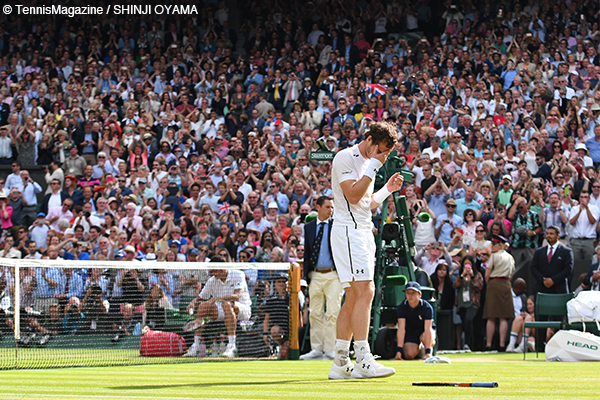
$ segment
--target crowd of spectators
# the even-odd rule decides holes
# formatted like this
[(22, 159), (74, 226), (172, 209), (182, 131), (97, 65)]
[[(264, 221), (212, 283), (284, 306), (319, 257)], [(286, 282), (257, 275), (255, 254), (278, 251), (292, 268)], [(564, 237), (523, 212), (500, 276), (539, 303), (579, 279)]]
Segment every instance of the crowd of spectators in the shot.
[[(478, 273), (490, 255), (489, 234), (508, 237), (517, 275), (535, 286), (527, 267), (548, 226), (559, 226), (561, 242), (573, 247), (576, 262), (572, 290), (593, 262), (600, 214), (600, 73), (598, 3), (588, 1), (512, 2), (466, 1), (313, 1), (200, 2), (198, 16), (92, 16), (70, 19), (50, 15), (0, 19), (0, 164), (12, 165), (12, 174), (0, 178), (1, 257), (55, 259), (205, 261), (218, 254), (228, 261), (289, 262), (304, 259), (303, 224), (319, 196), (331, 195), (331, 163), (312, 160), (316, 140), (333, 152), (358, 144), (372, 121), (396, 122), (400, 138), (396, 150), (416, 179), (404, 187), (419, 249), (415, 262), (443, 288), (460, 287), (460, 283), (446, 282), (437, 265), (444, 259), (447, 275), (456, 278), (467, 260)], [(29, 177), (28, 166), (45, 166), (47, 190)], [(582, 278), (582, 288), (598, 287), (600, 272)], [(232, 4), (244, 20), (232, 25)], [(39, 274), (32, 277), (40, 291), (44, 286)], [(152, 282), (145, 282), (139, 293), (147, 293)], [(250, 289), (259, 277), (249, 274)]]

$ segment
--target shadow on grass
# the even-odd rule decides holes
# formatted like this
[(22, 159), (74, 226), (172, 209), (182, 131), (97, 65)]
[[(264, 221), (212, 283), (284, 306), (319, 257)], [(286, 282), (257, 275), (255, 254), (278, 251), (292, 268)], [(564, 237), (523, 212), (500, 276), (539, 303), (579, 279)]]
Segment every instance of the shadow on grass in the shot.
[[(167, 385), (119, 386), (106, 387), (110, 390), (141, 390), (164, 389), (175, 388), (192, 387), (203, 388), (224, 386), (225, 387), (230, 386), (241, 387), (246, 386), (269, 385), (294, 384), (314, 384), (316, 380), (299, 380), (256, 381), (248, 382), (229, 382), (207, 383), (201, 383), (177, 384)], [(367, 381), (372, 382), (385, 382), (385, 380), (372, 380), (349, 379), (345, 380), (337, 380), (334, 382), (346, 382), (350, 383), (355, 382), (363, 382)], [(328, 381), (333, 382), (324, 377), (323, 381)]]
[(267, 381), (245, 382), (230, 382), (208, 383), (173, 384), (171, 385), (154, 385), (132, 386), (120, 386), (108, 387), (108, 389), (119, 390), (137, 390), (160, 389), (164, 389), (182, 387), (207, 387), (230, 386), (244, 386), (267, 385), (294, 384), (314, 382), (315, 381), (303, 380), (280, 380), (278, 381)]

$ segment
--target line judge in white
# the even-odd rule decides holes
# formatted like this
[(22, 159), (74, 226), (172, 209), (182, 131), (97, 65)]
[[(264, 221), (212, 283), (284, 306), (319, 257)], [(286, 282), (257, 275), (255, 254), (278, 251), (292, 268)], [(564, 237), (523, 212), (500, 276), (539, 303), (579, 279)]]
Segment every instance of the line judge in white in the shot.
[[(370, 378), (390, 376), (395, 373), (395, 369), (378, 364), (372, 354), (367, 340), (369, 329), (371, 304), (374, 294), (375, 243), (372, 229), (371, 210), (379, 206), (389, 195), (402, 187), (404, 177), (399, 173), (394, 174), (382, 189), (374, 193), (374, 179), (378, 171), (397, 142), (397, 131), (395, 125), (384, 122), (370, 124), (363, 141), (359, 144), (338, 153), (333, 161), (332, 180), (332, 189), (334, 197), (334, 215), (331, 236), (331, 245), (334, 260), (342, 286), (346, 289), (346, 298), (337, 320), (337, 337), (335, 347), (335, 358), (328, 377), (332, 379)], [(350, 342), (353, 335), (355, 341), (356, 365), (352, 365), (348, 357)]]

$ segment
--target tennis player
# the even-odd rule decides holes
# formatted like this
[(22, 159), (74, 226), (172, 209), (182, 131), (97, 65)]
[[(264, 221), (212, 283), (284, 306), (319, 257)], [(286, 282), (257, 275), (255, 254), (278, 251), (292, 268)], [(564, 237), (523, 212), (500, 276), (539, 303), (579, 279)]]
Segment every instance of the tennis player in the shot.
[[(331, 241), (333, 256), (341, 283), (346, 291), (346, 297), (337, 320), (337, 337), (335, 347), (335, 358), (329, 374), (329, 379), (374, 378), (394, 375), (395, 369), (378, 364), (372, 354), (367, 340), (369, 329), (371, 305), (374, 294), (375, 243), (372, 228), (371, 210), (376, 208), (392, 193), (402, 188), (403, 178), (400, 173), (394, 174), (382, 189), (373, 194), (376, 174), (397, 142), (397, 131), (395, 125), (384, 122), (372, 123), (361, 143), (338, 153), (333, 161), (332, 184), (334, 199), (334, 214)], [(354, 367), (349, 360), (350, 340), (354, 334), (356, 361)]]

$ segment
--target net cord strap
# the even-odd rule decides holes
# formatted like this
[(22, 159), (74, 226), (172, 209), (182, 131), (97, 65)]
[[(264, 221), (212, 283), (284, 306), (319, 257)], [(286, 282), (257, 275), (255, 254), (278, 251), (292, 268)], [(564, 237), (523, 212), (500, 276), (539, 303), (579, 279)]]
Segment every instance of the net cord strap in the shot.
[(207, 262), (164, 262), (116, 261), (104, 261), (88, 260), (84, 261), (72, 260), (38, 260), (30, 259), (26, 260), (6, 259), (0, 259), (0, 265), (6, 266), (26, 268), (37, 267), (52, 267), (85, 268), (123, 269), (125, 265), (128, 268), (137, 268), (150, 269), (154, 264), (154, 268), (187, 270), (192, 269), (241, 269), (274, 270), (289, 271), (290, 263), (246, 263), (240, 262), (219, 264)]

